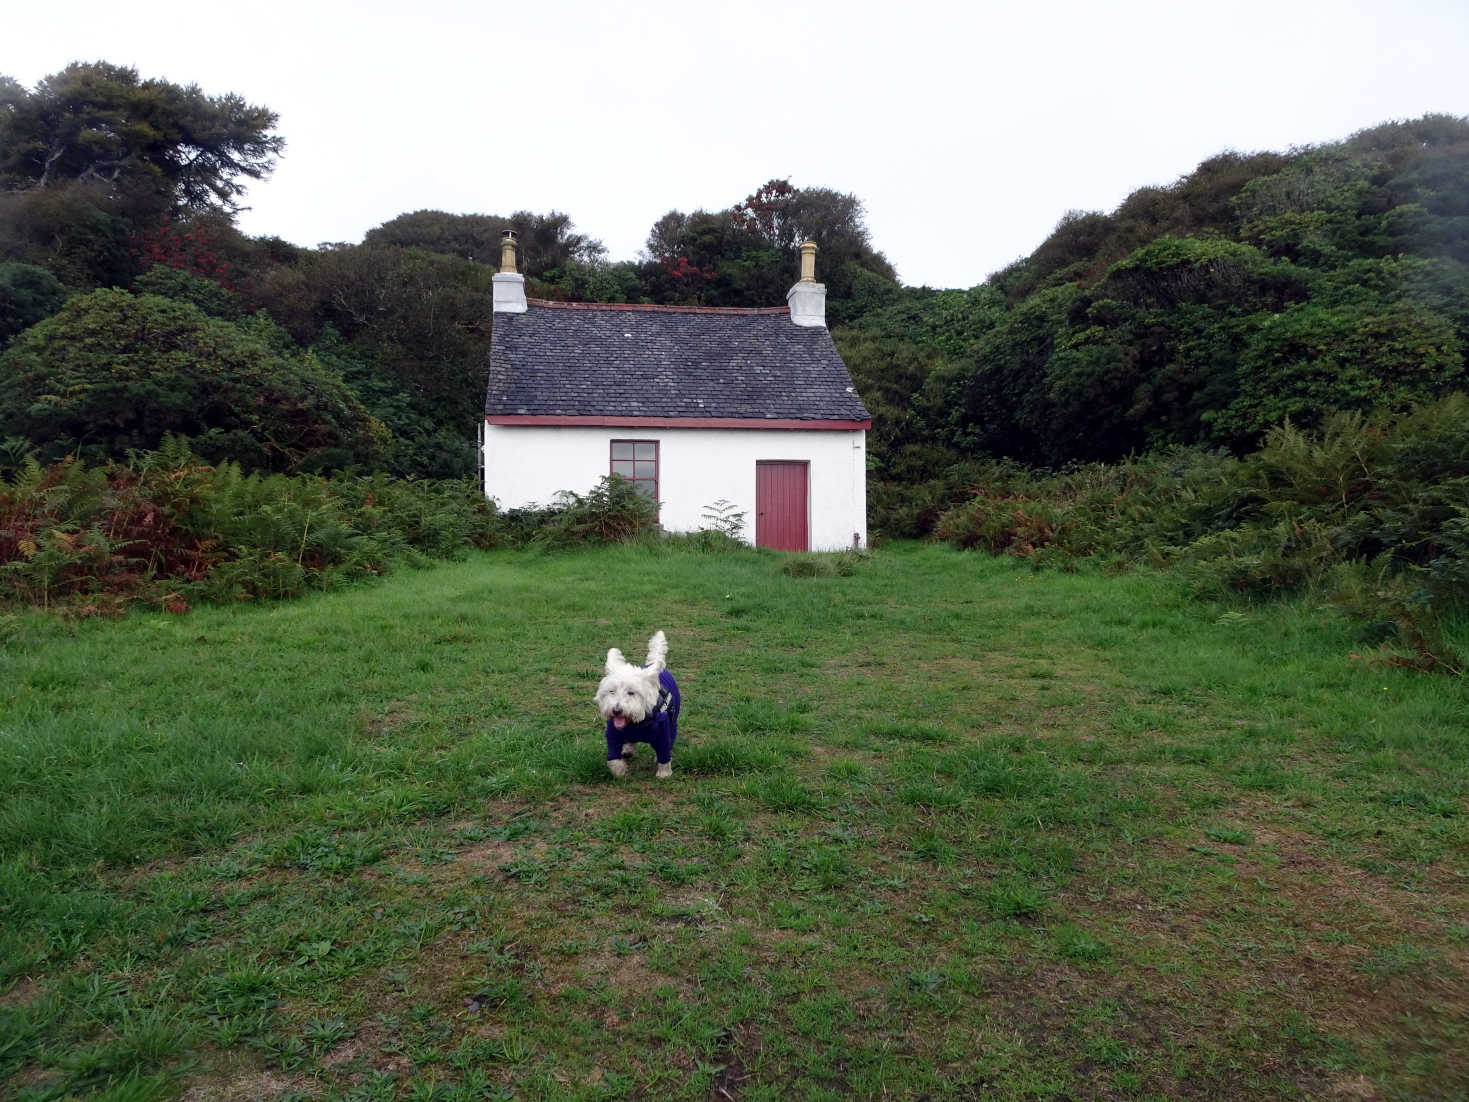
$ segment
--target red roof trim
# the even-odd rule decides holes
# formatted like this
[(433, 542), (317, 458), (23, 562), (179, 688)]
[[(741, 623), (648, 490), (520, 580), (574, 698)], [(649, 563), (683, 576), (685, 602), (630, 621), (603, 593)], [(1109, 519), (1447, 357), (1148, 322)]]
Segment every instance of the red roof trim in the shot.
[(647, 417), (522, 415), (488, 415), (485, 423), (493, 425), (559, 427), (677, 428), (808, 430), (867, 430), (871, 428), (871, 420), (842, 420), (836, 419)]
[(569, 310), (680, 313), (750, 316), (772, 316), (789, 314), (789, 307), (744, 308), (615, 303), (597, 303), (527, 299), (528, 305), (544, 308)]

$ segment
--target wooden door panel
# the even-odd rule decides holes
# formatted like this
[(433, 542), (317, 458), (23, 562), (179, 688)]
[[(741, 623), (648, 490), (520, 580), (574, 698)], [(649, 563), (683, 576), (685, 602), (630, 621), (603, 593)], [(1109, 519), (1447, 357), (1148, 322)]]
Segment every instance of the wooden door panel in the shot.
[(756, 476), (756, 546), (782, 550), (805, 551), (809, 549), (808, 521), (808, 463), (801, 461), (758, 461)]

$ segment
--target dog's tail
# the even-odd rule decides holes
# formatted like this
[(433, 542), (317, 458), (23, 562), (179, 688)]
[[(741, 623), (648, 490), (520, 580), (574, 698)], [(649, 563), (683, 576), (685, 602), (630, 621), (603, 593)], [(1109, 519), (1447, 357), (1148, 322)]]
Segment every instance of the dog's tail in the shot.
[(666, 668), (667, 642), (664, 632), (660, 629), (649, 640), (647, 655), (646, 667), (657, 673)]

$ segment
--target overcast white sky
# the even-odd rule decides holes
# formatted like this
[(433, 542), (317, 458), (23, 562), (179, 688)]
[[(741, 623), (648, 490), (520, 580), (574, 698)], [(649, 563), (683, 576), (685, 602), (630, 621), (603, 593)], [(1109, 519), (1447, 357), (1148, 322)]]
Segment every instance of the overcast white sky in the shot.
[(272, 179), (252, 186), (241, 227), (306, 244), (360, 240), (367, 230), (405, 212), (429, 208), (461, 213), (563, 210), (619, 260), (635, 257), (654, 221), (669, 209), (726, 208), (772, 177), (854, 193), (865, 203), (872, 240), (909, 284), (968, 287), (1036, 247), (1068, 209), (1111, 210), (1138, 186), (1169, 183), (1221, 150), (1257, 151), (1332, 141), (1382, 121), (1434, 112), (1469, 115), (1469, 0), (1045, 0), (969, 3), (764, 0), (743, 3), (447, 0), (223, 4), (50, 0), (10, 5), (0, 25), (0, 70), (28, 87), (74, 60), (105, 60), (217, 94), (234, 92), (278, 112), (287, 149)]

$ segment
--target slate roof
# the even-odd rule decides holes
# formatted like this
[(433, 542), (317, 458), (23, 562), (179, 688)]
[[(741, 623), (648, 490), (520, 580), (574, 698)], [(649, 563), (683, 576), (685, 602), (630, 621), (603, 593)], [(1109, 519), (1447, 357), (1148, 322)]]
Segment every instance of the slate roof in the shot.
[(486, 416), (523, 416), (835, 420), (867, 422), (870, 418), (826, 329), (793, 325), (786, 308), (734, 309), (545, 302), (530, 299), (526, 313), (494, 315)]

